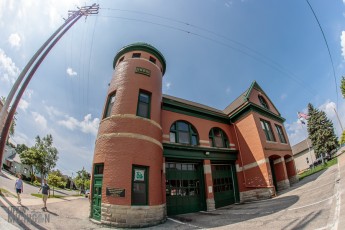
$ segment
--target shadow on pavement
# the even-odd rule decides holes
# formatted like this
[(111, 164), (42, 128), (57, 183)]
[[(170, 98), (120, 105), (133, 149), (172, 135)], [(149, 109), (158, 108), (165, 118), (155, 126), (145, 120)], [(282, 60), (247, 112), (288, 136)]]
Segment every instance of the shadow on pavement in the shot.
[(41, 213), (41, 217), (39, 217), (39, 213), (33, 212), (35, 213), (29, 213), (29, 209), (25, 206), (13, 206), (11, 202), (4, 197), (2, 197), (5, 201), (9, 207), (5, 207), (7, 206), (0, 200), (0, 206), (5, 210), (8, 215), (8, 220), (6, 220), (10, 223), (16, 223), (21, 227), (25, 229), (32, 229), (32, 225), (35, 229), (42, 230), (46, 230), (46, 228), (40, 225), (38, 220), (40, 220), (45, 221), (44, 217), (45, 218)]
[(303, 229), (308, 226), (309, 223), (313, 221), (313, 220), (318, 218), (318, 216), (323, 212), (321, 211), (316, 211), (318, 212), (314, 212), (310, 213), (304, 218), (298, 221), (299, 220), (294, 220), (289, 223), (284, 227), (283, 226), (282, 230), (289, 229)]
[(210, 212), (201, 212), (195, 213), (185, 214), (174, 216), (169, 216), (172, 218), (178, 220), (182, 222), (187, 222), (205, 228), (211, 228), (225, 226), (237, 223), (242, 222), (261, 217), (273, 214), (281, 211), (287, 209), (294, 204), (299, 200), (298, 196), (293, 195), (284, 197), (267, 200), (258, 202), (248, 203), (237, 205), (232, 205), (220, 208), (214, 211)]

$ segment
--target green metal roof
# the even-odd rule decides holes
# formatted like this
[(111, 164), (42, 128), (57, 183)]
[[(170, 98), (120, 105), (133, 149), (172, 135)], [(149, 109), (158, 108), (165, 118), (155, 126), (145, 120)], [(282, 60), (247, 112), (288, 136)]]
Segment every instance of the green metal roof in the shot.
[(124, 54), (131, 51), (135, 51), (138, 50), (147, 52), (153, 55), (161, 62), (163, 69), (163, 75), (164, 75), (166, 68), (166, 62), (164, 57), (162, 53), (157, 49), (148, 43), (138, 42), (126, 46), (121, 49), (116, 55), (113, 62), (113, 68), (115, 68), (115, 66), (119, 58)]

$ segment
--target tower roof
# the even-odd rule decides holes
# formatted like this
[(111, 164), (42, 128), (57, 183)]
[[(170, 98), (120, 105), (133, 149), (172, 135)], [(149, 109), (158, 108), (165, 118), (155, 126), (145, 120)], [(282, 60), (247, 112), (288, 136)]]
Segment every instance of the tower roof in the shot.
[(153, 55), (158, 58), (158, 59), (161, 63), (163, 68), (163, 75), (164, 75), (166, 68), (166, 62), (164, 57), (162, 53), (157, 49), (148, 43), (138, 42), (126, 46), (119, 50), (119, 51), (116, 55), (113, 62), (113, 68), (115, 68), (116, 63), (119, 58), (125, 53), (136, 50), (139, 50), (147, 52)]

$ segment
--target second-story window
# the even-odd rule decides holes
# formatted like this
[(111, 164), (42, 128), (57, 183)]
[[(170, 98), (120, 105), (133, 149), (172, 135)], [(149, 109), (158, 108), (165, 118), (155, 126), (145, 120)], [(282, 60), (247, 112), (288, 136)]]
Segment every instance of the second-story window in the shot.
[(153, 63), (156, 63), (156, 59), (150, 56), (149, 61)]
[(151, 98), (151, 94), (147, 92), (141, 91), (140, 90), (139, 94), (137, 110), (137, 116), (143, 117), (146, 118), (150, 118), (150, 110)]
[(260, 103), (264, 108), (269, 109), (268, 103), (266, 101), (263, 96), (259, 95), (258, 94), (258, 98), (260, 102)]
[(132, 58), (140, 58), (141, 57), (141, 53), (133, 53), (132, 56)]
[(228, 148), (229, 146), (229, 142), (227, 137), (223, 130), (222, 130), (219, 128), (212, 128), (209, 133), (209, 138), (210, 146), (213, 147), (224, 148)]
[(260, 120), (261, 124), (262, 127), (266, 137), (267, 142), (268, 141), (275, 141), (275, 137), (274, 137), (270, 122), (264, 120)]
[(281, 126), (277, 125), (275, 125), (276, 127), (277, 132), (281, 143), (287, 143), (283, 130)]
[(108, 96), (107, 103), (104, 114), (103, 118), (106, 118), (110, 116), (111, 114), (112, 109), (115, 102), (115, 95), (116, 95), (114, 91), (113, 93)]
[(198, 135), (195, 128), (190, 124), (186, 122), (182, 121), (177, 121), (171, 126), (170, 131), (170, 142), (177, 143), (193, 145), (198, 145)]

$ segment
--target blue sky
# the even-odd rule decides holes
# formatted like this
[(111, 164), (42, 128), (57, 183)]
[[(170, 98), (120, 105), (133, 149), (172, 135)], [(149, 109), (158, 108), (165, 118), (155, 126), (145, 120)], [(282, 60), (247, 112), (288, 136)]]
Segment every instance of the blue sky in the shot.
[[(68, 175), (82, 168), (91, 169), (94, 144), (107, 90), (112, 74), (112, 61), (117, 51), (125, 45), (140, 41), (152, 44), (163, 53), (167, 62), (167, 70), (163, 80), (163, 93), (204, 104), (222, 110), (244, 91), (256, 80), (286, 119), (285, 125), (291, 144), (296, 144), (306, 138), (306, 127), (302, 127), (297, 118), (297, 111), (306, 111), (308, 102), (325, 111), (334, 124), (338, 137), (341, 131), (333, 109), (337, 107), (341, 121), (345, 124), (345, 103), (339, 91), (337, 96), (332, 66), (323, 36), (311, 10), (306, 1), (297, 0), (285, 1), (264, 0), (260, 1), (248, 0), (161, 1), (157, 0), (147, 1), (100, 1), (100, 15), (80, 19), (50, 53), (34, 76), (18, 108), (16, 133), (12, 140), (15, 144), (24, 143), (32, 147), (36, 135), (44, 136), (50, 132), (53, 136), (55, 145), (59, 151), (59, 160), (56, 166)], [(76, 9), (76, 6), (91, 5), (91, 1), (52, 0), (38, 1), (12, 0), (1, 0), (0, 5), (0, 95), (7, 96), (13, 83), (28, 61), (45, 41), (63, 22), (68, 10)], [(345, 70), (345, 2), (338, 0), (309, 0), (318, 18), (326, 37), (333, 60), (338, 88)]]

